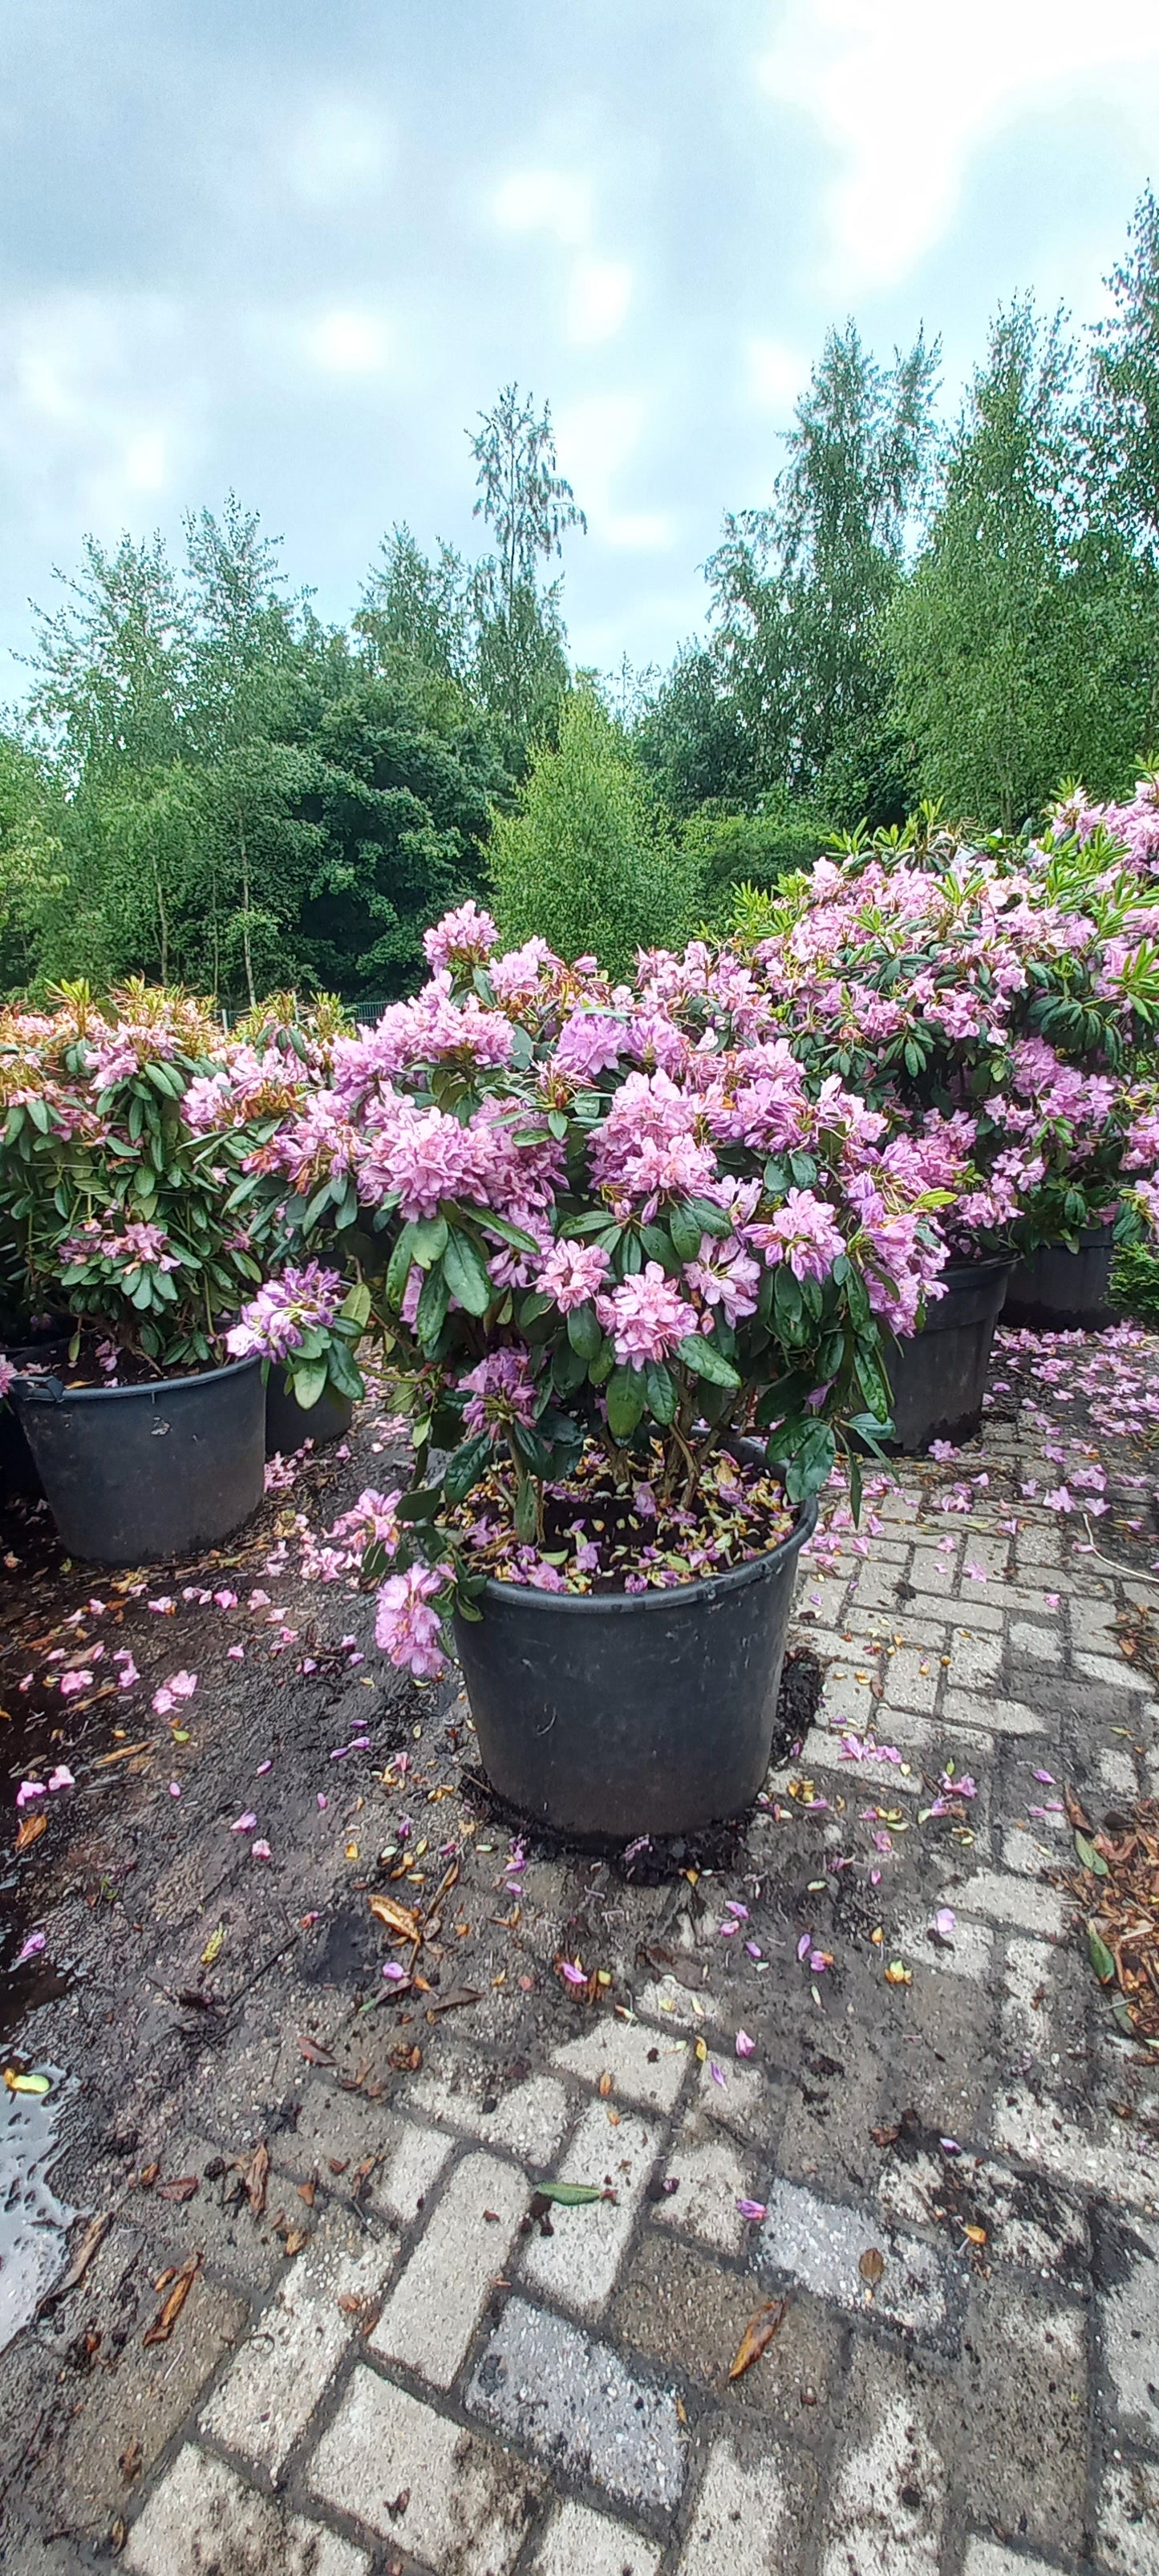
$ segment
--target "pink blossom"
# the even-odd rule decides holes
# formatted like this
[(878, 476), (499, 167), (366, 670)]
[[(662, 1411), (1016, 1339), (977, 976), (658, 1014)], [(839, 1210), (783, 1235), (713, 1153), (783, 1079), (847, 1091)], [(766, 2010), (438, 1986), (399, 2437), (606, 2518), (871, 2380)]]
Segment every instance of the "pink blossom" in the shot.
[(554, 1244), (539, 1269), (537, 1285), (565, 1313), (592, 1299), (603, 1284), (608, 1272), (608, 1256), (600, 1246), (564, 1237)]
[(463, 1412), (464, 1429), (476, 1434), (492, 1426), (504, 1428), (516, 1423), (529, 1426), (534, 1423), (536, 1406), (535, 1391), (527, 1353), (509, 1346), (490, 1352), (459, 1381), (461, 1390), (470, 1394)]
[(608, 1295), (597, 1298), (595, 1312), (613, 1341), (616, 1359), (622, 1365), (641, 1367), (648, 1361), (661, 1361), (698, 1327), (696, 1311), (667, 1279), (659, 1262), (649, 1261), (641, 1272), (627, 1278)]
[(749, 1228), (749, 1240), (759, 1245), (770, 1267), (786, 1260), (797, 1279), (825, 1279), (846, 1246), (831, 1209), (811, 1191), (791, 1187), (785, 1205), (767, 1222)]
[(255, 1859), (268, 1860), (272, 1858), (271, 1848), (268, 1842), (264, 1840), (255, 1840), (251, 1846), (250, 1856)]
[(737, 2197), (736, 2206), (739, 2213), (747, 2221), (758, 2223), (767, 2217), (767, 2205), (748, 2197)]
[(588, 1981), (587, 1974), (578, 1960), (574, 1961), (563, 1960), (560, 1964), (562, 1977), (573, 1986), (586, 1985)]
[(74, 1775), (66, 1764), (62, 1762), (58, 1764), (50, 1775), (47, 1786), (50, 1793), (75, 1785)]
[(446, 1668), (446, 1657), (439, 1643), (440, 1627), (438, 1612), (431, 1607), (432, 1598), (445, 1595), (450, 1577), (450, 1568), (433, 1569), (414, 1563), (405, 1574), (391, 1575), (378, 1593), (375, 1629), (376, 1643), (395, 1665), (408, 1668), (419, 1679), (437, 1679)]
[(46, 1934), (42, 1931), (35, 1931), (28, 1935), (14, 1962), (14, 1967), (19, 1967), (32, 1957), (40, 1954), (46, 1948)]
[(254, 1813), (246, 1811), (234, 1822), (230, 1829), (231, 1833), (248, 1833), (252, 1831), (258, 1820)]
[(735, 2043), (736, 2054), (740, 2058), (750, 2057), (755, 2051), (756, 2041), (741, 2027), (737, 2032)]
[(478, 908), (473, 899), (468, 899), (460, 907), (445, 914), (437, 925), (427, 929), (423, 935), (424, 950), (432, 972), (451, 964), (461, 966), (485, 962), (497, 942), (496, 926), (490, 914)]

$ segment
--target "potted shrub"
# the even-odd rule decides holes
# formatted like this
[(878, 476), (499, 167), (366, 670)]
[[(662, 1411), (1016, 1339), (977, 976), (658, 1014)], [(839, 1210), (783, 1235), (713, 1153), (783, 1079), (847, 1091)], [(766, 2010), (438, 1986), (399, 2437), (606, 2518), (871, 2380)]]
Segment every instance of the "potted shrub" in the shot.
[(635, 983), (611, 988), (589, 959), (567, 968), (538, 941), (497, 958), (493, 924), (469, 904), (427, 936), (432, 982), (358, 1040), (335, 1047), (332, 1088), (279, 1141), (315, 1190), (353, 1188), (385, 1254), (382, 1306), (393, 1365), (410, 1384), (419, 1478), (412, 1492), (379, 1499), (369, 1570), (380, 1578), (377, 1639), (393, 1661), (430, 1677), (458, 1647), (487, 1774), (511, 1803), (574, 1835), (602, 1838), (685, 1831), (744, 1806), (766, 1770), (796, 1557), (814, 1522), (815, 1497), (848, 1433), (875, 1442), (887, 1417), (878, 1330), (908, 1323), (944, 1251), (925, 1197), (879, 1151), (880, 1120), (837, 1084), (813, 1101), (786, 1042), (737, 1044), (749, 979), (733, 958), (643, 959)]
[(1137, 1107), (1133, 1040), (1154, 1025), (1159, 996), (1151, 922), (1159, 923), (1154, 894), (1142, 904), (1138, 880), (1067, 851), (966, 847), (952, 834), (920, 835), (909, 832), (849, 846), (748, 921), (747, 947), (756, 973), (776, 998), (813, 1086), (836, 1074), (879, 1103), (893, 1135), (919, 1157), (922, 1176), (954, 1194), (944, 1221), (949, 1254), (940, 1297), (913, 1341), (889, 1354), (899, 1445), (918, 1449), (937, 1436), (961, 1439), (978, 1426), (992, 1333), (1021, 1253), (1077, 1240), (1082, 1227), (1113, 1217)]
[(370, 1291), (359, 1281), (349, 1286), (340, 1274), (312, 1260), (302, 1264), (287, 1264), (277, 1277), (268, 1279), (242, 1310), (238, 1322), (226, 1334), (227, 1347), (235, 1357), (258, 1355), (267, 1381), (265, 1437), (266, 1454), (292, 1455), (309, 1439), (318, 1446), (343, 1436), (350, 1428), (354, 1404), (366, 1391), (354, 1354), (371, 1315)]
[(264, 1276), (260, 1231), (230, 1208), (246, 1154), (276, 1122), (284, 1103), (270, 1098), (251, 1129), (206, 1133), (189, 1114), (190, 1095), (213, 1078), (214, 1021), (194, 1002), (133, 984), (101, 1009), (83, 985), (65, 989), (54, 1012), (0, 1012), (0, 1206), (20, 1248), (30, 1303), (67, 1312), (72, 1325), (66, 1367), (58, 1376), (17, 1375), (12, 1391), (61, 1536), (69, 1552), (114, 1565), (175, 1556), (224, 1537), (252, 1513), (263, 1492), (265, 1403), (258, 1357), (229, 1357), (224, 1336), (239, 1307)]

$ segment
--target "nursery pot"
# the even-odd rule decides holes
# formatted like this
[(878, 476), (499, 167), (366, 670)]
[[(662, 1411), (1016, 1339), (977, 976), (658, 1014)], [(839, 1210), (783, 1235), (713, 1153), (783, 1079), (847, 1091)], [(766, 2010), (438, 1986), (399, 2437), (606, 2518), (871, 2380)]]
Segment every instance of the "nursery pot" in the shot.
[(901, 1339), (883, 1335), (884, 1366), (892, 1389), (895, 1436), (890, 1446), (904, 1454), (921, 1454), (936, 1437), (958, 1443), (974, 1436), (979, 1428), (993, 1335), (1014, 1265), (1010, 1257), (969, 1263), (950, 1263), (943, 1272), (948, 1294), (929, 1303), (925, 1325), (916, 1335)]
[(255, 1511), (264, 1493), (264, 1394), (260, 1360), (255, 1356), (200, 1374), (126, 1387), (66, 1387), (57, 1379), (20, 1378), (13, 1393), (62, 1543), (70, 1556), (115, 1566), (181, 1558), (224, 1540)]
[(564, 1595), (488, 1580), (479, 1621), (455, 1620), (456, 1640), (484, 1770), (499, 1796), (531, 1818), (577, 1840), (597, 1844), (690, 1833), (744, 1810), (756, 1795), (768, 1768), (798, 1555), (816, 1523), (816, 1502), (807, 1503), (790, 1535), (759, 1560), (674, 1589), (636, 1594)]
[(1112, 1221), (1081, 1230), (1076, 1252), (1057, 1244), (1046, 1244), (1016, 1265), (1008, 1288), (1004, 1320), (1012, 1325), (1049, 1331), (1100, 1330), (1117, 1320), (1109, 1301), (1109, 1286), (1114, 1250)]
[(328, 1385), (312, 1408), (303, 1408), (293, 1393), (285, 1367), (271, 1363), (265, 1394), (265, 1454), (288, 1457), (297, 1452), (309, 1438), (317, 1448), (346, 1435), (353, 1419), (353, 1401)]
[[(0, 1503), (15, 1497), (41, 1498), (43, 1487), (19, 1412), (11, 1399), (0, 1404)], [(39, 1334), (27, 1322), (0, 1329), (0, 1354), (20, 1372), (31, 1369), (52, 1372), (66, 1365), (71, 1325), (53, 1318)]]

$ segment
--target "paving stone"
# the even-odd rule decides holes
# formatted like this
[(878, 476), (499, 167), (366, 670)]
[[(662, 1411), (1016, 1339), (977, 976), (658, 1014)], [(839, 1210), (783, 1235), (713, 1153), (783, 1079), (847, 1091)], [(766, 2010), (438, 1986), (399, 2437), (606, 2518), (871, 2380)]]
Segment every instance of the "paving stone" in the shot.
[(1044, 1831), (1032, 1831), (1016, 1824), (1006, 1829), (1002, 1836), (1001, 1857), (1003, 1870), (1039, 1881), (1044, 1871), (1058, 1864), (1062, 1854), (1057, 1846), (1046, 1839)]
[(957, 1726), (972, 1726), (983, 1714), (987, 1727), (998, 1733), (1014, 1736), (1037, 1736), (1048, 1732), (1048, 1721), (1025, 1702), (988, 1695), (981, 1711), (976, 1699), (967, 1692), (951, 1689), (945, 1693), (941, 1715), (945, 1723)]
[(947, 1677), (948, 1687), (957, 1692), (989, 1689), (997, 1680), (1006, 1648), (1006, 1638), (1001, 1635), (962, 1634), (959, 1630), (955, 1630), (951, 1646)]
[(247, 2576), (368, 2576), (370, 2561), (363, 2551), (247, 2486), (221, 2462), (186, 2443), (130, 2531), (123, 2563), (136, 2576)]
[(1013, 2553), (992, 2540), (975, 2537), (967, 2541), (962, 2576), (1056, 2576), (1056, 2572), (1039, 2559)]
[(812, 2483), (811, 2464), (774, 2446), (757, 2456), (730, 2431), (720, 2434), (713, 2442), (679, 2562), (678, 2576), (745, 2576), (793, 2576), (800, 2564)]
[[(845, 2308), (872, 2312), (878, 2318), (924, 2333), (934, 2333), (946, 2320), (947, 2302), (940, 2260), (934, 2249), (916, 2239), (890, 2234), (883, 2246), (881, 2225), (876, 2215), (824, 2200), (801, 2187), (778, 2178), (766, 2204), (768, 2213), (760, 2232), (760, 2257), (763, 2267), (802, 2282), (818, 2296), (836, 2300)], [(871, 2297), (859, 2269), (860, 2257), (873, 2247), (886, 2255), (886, 2270)]]
[[(141, 2339), (163, 2301), (150, 2284), (159, 2267), (156, 2254), (145, 2250), (135, 2232), (114, 2228), (87, 2278), (82, 2312), (73, 2311), (70, 2331), (78, 2335), (82, 2323), (97, 2332), (113, 2369), (70, 2370), (62, 2387), (52, 2388), (49, 2403), (61, 2416), (61, 2441), (52, 2478), (54, 2505), (67, 2504), (67, 2513), (54, 2512), (53, 2521), (68, 2520), (87, 2533), (103, 2535), (124, 2504), (125, 2482), (119, 2459), (134, 2443), (141, 2445), (141, 2476), (147, 2476), (161, 2452), (196, 2403), (215, 2369), (237, 2344), (248, 2323), (248, 2308), (233, 2292), (201, 2275), (195, 2281), (167, 2343), (145, 2348)], [(119, 2248), (129, 2242), (142, 2248), (138, 2260), (129, 2264), (123, 2304), (112, 2292), (108, 2276), (122, 2259)], [(182, 2261), (190, 2249), (188, 2238), (171, 2241), (167, 2261)]]
[[(702, 1994), (669, 1974), (658, 1980), (645, 1983), (636, 1998), (637, 2010), (668, 2028), (674, 2027), (699, 2033), (719, 2020), (722, 2008), (719, 1996), (706, 1985)], [(710, 1972), (705, 1962), (705, 1976)]]
[(1064, 1660), (1064, 1647), (1060, 1636), (1052, 1628), (1024, 1619), (1011, 1622), (1009, 1633), (1010, 1652), (1053, 1667), (1060, 1667)]
[(612, 2079), (612, 2098), (627, 2100), (655, 2110), (671, 2110), (687, 2070), (688, 2054), (686, 2044), (608, 2016), (582, 2037), (554, 2050), (552, 2064), (595, 2085), (606, 2072)]
[(544, 2295), (586, 2317), (597, 2317), (611, 2293), (645, 2188), (665, 2137), (659, 2124), (625, 2114), (613, 2128), (604, 2102), (598, 2101), (585, 2113), (560, 2165), (557, 2180), (610, 2185), (617, 2198), (572, 2208), (558, 2207), (551, 2213), (552, 2236), (532, 2235), (523, 2261), (524, 2277)]
[(947, 2476), (919, 2381), (876, 2345), (859, 2351), (854, 2375), (851, 2431), (835, 2464), (820, 2563), (821, 2576), (937, 2576)]
[(1153, 1686), (1148, 1675), (1133, 1669), (1125, 1660), (1109, 1655), (1080, 1651), (1075, 1654), (1075, 1666), (1080, 1673), (1094, 1682), (1135, 1693), (1149, 1694)]
[(540, 2481), (533, 2471), (382, 2377), (363, 2363), (353, 2373), (335, 2418), (317, 2446), (307, 2473), (312, 2494), (392, 2543), (392, 2555), (401, 2552), (422, 2560), (440, 2576), (504, 2576), (518, 2555), (538, 2500)]
[(1099, 2507), (1098, 2532), (1101, 2558), (1112, 2576), (1159, 2576), (1159, 2463), (1140, 2459), (1111, 2464), (1104, 2478)]
[(713, 2124), (727, 2128), (742, 2139), (768, 2148), (772, 2119), (769, 2090), (763, 2075), (752, 2065), (745, 2065), (722, 2051), (710, 2051), (701, 2065), (696, 2108)]
[(675, 2238), (650, 2231), (636, 2249), (620, 2286), (612, 2316), (616, 2340), (714, 2394), (726, 2389), (729, 2408), (742, 2416), (773, 2417), (795, 2439), (806, 2422), (821, 2428), (841, 2386), (845, 2321), (799, 2287), (789, 2302), (782, 2324), (757, 2366), (731, 2384), (727, 2376), (746, 2324), (765, 2294), (749, 2273), (739, 2273)]
[(981, 1869), (960, 1887), (956, 1896), (956, 1909), (963, 1913), (979, 1914), (990, 1920), (1016, 1925), (1049, 1938), (1059, 1939), (1065, 1927), (1066, 1914), (1062, 1896), (1054, 1889), (1039, 1885), (1029, 1885), (1017, 1875)]
[(485, 2153), (469, 2154), (455, 2170), (388, 2300), (370, 2339), (370, 2348), (379, 2358), (401, 2360), (432, 2385), (448, 2388), (462, 2363), (497, 2276), (503, 2273), (519, 2225), (528, 2205), (531, 2185), (514, 2167)]
[(945, 1939), (932, 1937), (933, 1918), (942, 1903), (941, 1898), (923, 1914), (903, 1917), (897, 1933), (897, 1950), (909, 1964), (918, 1964), (975, 1982), (985, 1982), (989, 1976), (995, 1935), (988, 1924), (963, 1918), (956, 1920), (953, 1933)]
[(726, 2253), (738, 2252), (747, 2235), (747, 2224), (738, 2213), (737, 2199), (749, 2195), (749, 2175), (735, 2147), (727, 2137), (712, 2134), (701, 2113), (691, 2113), (669, 2152), (664, 2168), (665, 2179), (676, 2181), (677, 2191), (656, 2203), (652, 2216), (657, 2224), (670, 2226)]
[(373, 2300), (385, 2284), (398, 2249), (393, 2236), (369, 2244), (361, 2232), (355, 2237), (351, 2218), (344, 2233), (336, 2224), (318, 2233), (307, 2252), (295, 2260), (275, 2298), (262, 2313), (259, 2325), (240, 2349), (202, 2416), (202, 2430), (265, 2469), (276, 2485), (290, 2453), (306, 2426), (356, 2328), (356, 2321), (337, 2304), (342, 2296)]
[(498, 2069), (465, 2051), (424, 2067), (408, 2086), (407, 2103), (431, 2119), (463, 2131), (486, 2144), (503, 2146), (533, 2167), (549, 2166), (573, 2113), (565, 2088), (550, 2076), (539, 2075), (512, 2087), (506, 2086)]
[(643, 2538), (626, 2525), (594, 2511), (570, 2498), (558, 2504), (531, 2560), (529, 2576), (656, 2576), (663, 2553), (660, 2544)]
[(593, 2480), (614, 2501), (643, 2512), (672, 2510), (679, 2501), (686, 2475), (686, 2452), (673, 2389), (634, 2375), (614, 2351), (561, 2318), (512, 2297), (474, 2372), (465, 2397), (468, 2409), (507, 2439), (517, 2440), (551, 2464), (552, 2473)]
[(438, 2132), (399, 2116), (392, 2124), (390, 2135), (392, 2142), (379, 2178), (371, 2187), (374, 2206), (382, 2208), (401, 2227), (409, 2227), (422, 2209), (453, 2149), (451, 2141)]
[(1133, 1799), (1137, 1793), (1137, 1779), (1135, 1763), (1130, 1753), (1115, 1748), (1102, 1748), (1097, 1755), (1097, 1769), (1101, 1787), (1110, 1797)]
[(929, 2226), (932, 2212), (948, 2206), (965, 2222), (985, 2228), (987, 2257), (1085, 2295), (1090, 2284), (1090, 2243), (1083, 2209), (1038, 2176), (1014, 2174), (1006, 2167), (964, 2155), (951, 2160), (923, 2149), (906, 2153), (900, 2149), (886, 2158), (879, 2184), (879, 2202), (887, 2218), (903, 2226)]
[(1159, 2230), (1135, 2222), (1130, 2227), (1110, 2219), (1100, 2230), (1100, 2254), (1114, 2259), (1100, 2261), (1101, 2276), (1119, 2276), (1103, 2296), (1102, 2335), (1105, 2361), (1112, 2382), (1121, 2429), (1144, 2446), (1159, 2444)]
[(1033, 1939), (1012, 1939), (1008, 1942), (1002, 1975), (1002, 2031), (1004, 2043), (1012, 2056), (1039, 2058), (1047, 2051), (1050, 2034), (1050, 1997), (1054, 1979), (1055, 1955), (1047, 1944)]
[(1070, 2547), (1085, 2518), (1087, 2442), (1084, 2324), (1077, 2310), (1018, 2297), (990, 2284), (977, 2284), (973, 2292), (963, 2345), (960, 2390), (965, 2422), (962, 2464), (968, 2515), (1038, 2547)]
[(895, 1707), (929, 1715), (933, 1713), (941, 1678), (942, 1667), (939, 1658), (923, 1654), (916, 1647), (906, 1646), (897, 1649), (887, 1660), (885, 1679), (886, 1687), (885, 1707), (891, 1709)]
[(1109, 2121), (1095, 2113), (1080, 2126), (1046, 2103), (1039, 2102), (1027, 2087), (1000, 2089), (995, 2102), (991, 2139), (999, 2152), (1022, 2159), (1075, 2189), (1108, 2195), (1150, 2214), (1159, 2209), (1159, 2162), (1153, 2141), (1135, 2133), (1131, 2125)]

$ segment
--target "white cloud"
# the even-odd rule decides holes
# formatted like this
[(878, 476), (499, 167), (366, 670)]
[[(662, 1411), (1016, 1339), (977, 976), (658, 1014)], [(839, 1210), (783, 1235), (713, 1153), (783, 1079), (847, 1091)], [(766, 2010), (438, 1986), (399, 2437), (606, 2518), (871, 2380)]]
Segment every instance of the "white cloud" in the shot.
[(592, 226), (592, 191), (588, 179), (548, 169), (509, 174), (494, 193), (491, 212), (498, 227), (506, 232), (541, 234), (566, 249), (583, 249), (590, 239)]
[(577, 262), (572, 272), (566, 307), (566, 328), (568, 337), (575, 345), (594, 346), (614, 336), (626, 318), (632, 295), (632, 272), (627, 262), (587, 259)]
[(814, 117), (840, 162), (828, 199), (831, 285), (843, 291), (896, 282), (942, 237), (952, 219), (970, 158), (1017, 118), (1073, 102), (1092, 112), (1111, 109), (1152, 140), (1159, 111), (1159, 9), (1149, 0), (986, 0), (972, 0), (969, 9), (952, 8), (946, 0), (791, 0), (758, 70), (767, 94)]
[(322, 372), (347, 377), (362, 377), (381, 374), (387, 365), (390, 338), (382, 321), (374, 315), (351, 309), (335, 309), (316, 320), (305, 332), (304, 343), (308, 357)]
[(625, 470), (637, 460), (648, 423), (648, 406), (644, 396), (627, 392), (590, 397), (562, 407), (555, 424), (559, 461), (587, 515), (591, 537), (618, 552), (661, 553), (675, 541), (672, 523), (666, 513), (648, 509), (636, 510), (621, 505), (618, 487)]
[(760, 336), (749, 339), (745, 350), (750, 397), (757, 406), (782, 415), (791, 411), (809, 376), (809, 360), (785, 344)]
[(62, 511), (110, 536), (126, 523), (140, 525), (142, 501), (172, 492), (200, 444), (205, 390), (187, 350), (187, 316), (165, 298), (65, 293), (8, 310), (0, 334), (7, 360), (0, 372), (0, 472), (21, 495), (24, 518), (52, 527)]
[(606, 513), (600, 517), (597, 531), (603, 542), (618, 550), (642, 553), (664, 552), (673, 544), (673, 525), (669, 514), (655, 511), (634, 512)]
[(348, 97), (336, 96), (320, 101), (291, 130), (282, 148), (282, 159), (293, 190), (306, 203), (322, 211), (350, 206), (379, 192), (394, 160), (393, 126), (379, 109)]

